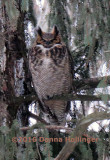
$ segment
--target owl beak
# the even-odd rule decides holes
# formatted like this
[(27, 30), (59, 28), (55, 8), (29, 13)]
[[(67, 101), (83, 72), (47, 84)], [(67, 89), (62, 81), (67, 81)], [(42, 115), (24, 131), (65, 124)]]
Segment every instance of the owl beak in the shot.
[(50, 41), (47, 41), (46, 44), (49, 45), (50, 45)]

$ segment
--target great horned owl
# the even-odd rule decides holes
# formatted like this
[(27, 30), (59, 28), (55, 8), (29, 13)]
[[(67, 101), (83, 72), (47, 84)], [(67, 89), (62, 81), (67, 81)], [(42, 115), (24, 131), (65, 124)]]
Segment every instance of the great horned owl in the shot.
[(37, 32), (37, 36), (35, 44), (33, 46), (29, 55), (29, 65), (35, 90), (39, 98), (43, 111), (49, 115), (50, 124), (56, 124), (58, 125), (65, 124), (65, 114), (67, 111), (68, 102), (67, 101), (59, 100), (48, 100), (49, 97), (52, 97), (56, 95), (60, 95), (64, 94), (69, 93), (72, 87), (72, 75), (71, 68), (70, 55), (68, 52), (67, 48), (63, 42), (61, 41), (61, 37), (58, 30), (56, 26), (52, 29), (52, 33), (46, 33), (42, 31), (40, 27), (38, 28)]

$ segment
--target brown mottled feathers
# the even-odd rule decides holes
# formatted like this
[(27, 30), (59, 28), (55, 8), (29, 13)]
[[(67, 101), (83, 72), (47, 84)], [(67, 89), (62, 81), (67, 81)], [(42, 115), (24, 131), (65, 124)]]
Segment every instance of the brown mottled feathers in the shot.
[(65, 94), (69, 92), (70, 92), (72, 85), (72, 78), (70, 60), (69, 54), (65, 45), (61, 42), (61, 38), (58, 30), (55, 26), (51, 33), (45, 33), (39, 28), (37, 32), (39, 32), (38, 33), (35, 45), (32, 48), (29, 57), (29, 65), (35, 90), (38, 96), (44, 112), (49, 114), (50, 123), (53, 124), (65, 124), (65, 115), (67, 108), (67, 103), (66, 101), (56, 100), (48, 100), (49, 97), (53, 97), (54, 95), (58, 95)]

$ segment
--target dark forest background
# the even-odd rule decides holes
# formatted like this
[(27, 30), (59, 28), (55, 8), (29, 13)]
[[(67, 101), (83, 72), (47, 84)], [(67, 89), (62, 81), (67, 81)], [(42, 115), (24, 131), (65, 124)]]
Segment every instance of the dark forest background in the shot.
[[(0, 160), (53, 160), (51, 159), (60, 160), (110, 160), (110, 77), (110, 0), (35, 0), (0, 0), (0, 145)], [(66, 127), (62, 126), (53, 126), (48, 124), (45, 117), (38, 104), (38, 98), (34, 90), (28, 64), (28, 53), (33, 44), (36, 37), (36, 27), (39, 26), (45, 31), (50, 32), (54, 25), (57, 25), (61, 34), (63, 40), (69, 49), (73, 59), (74, 68), (73, 91), (71, 94), (54, 97), (52, 98), (67, 100), (71, 100), (71, 107), (67, 117), (67, 123)], [(40, 142), (35, 140), (40, 138), (38, 137), (51, 138), (62, 138), (69, 137), (73, 138), (77, 136), (87, 139), (89, 137), (98, 138), (98, 141), (89, 143), (83, 142), (76, 143), (70, 142)], [(31, 140), (27, 139), (28, 136)]]

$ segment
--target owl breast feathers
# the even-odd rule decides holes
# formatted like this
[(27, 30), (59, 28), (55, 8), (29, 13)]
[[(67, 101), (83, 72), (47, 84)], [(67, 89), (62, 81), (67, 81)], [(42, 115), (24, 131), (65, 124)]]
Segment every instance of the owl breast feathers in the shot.
[(42, 107), (43, 111), (49, 115), (50, 124), (55, 124), (59, 125), (65, 124), (65, 120), (67, 109), (68, 103), (67, 101), (57, 100), (48, 100), (49, 97), (54, 97), (52, 96), (59, 95), (69, 93), (72, 87), (72, 75), (71, 68), (70, 55), (67, 50), (66, 46), (61, 42), (61, 38), (58, 30), (56, 26), (55, 26), (52, 31), (51, 33), (46, 33), (41, 30), (41, 28), (38, 28), (37, 33), (37, 37), (35, 45), (32, 48), (29, 55), (29, 66), (32, 76), (32, 78), (35, 90), (39, 98), (41, 107)]

